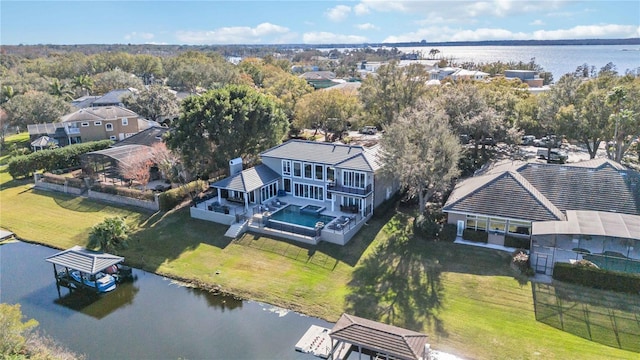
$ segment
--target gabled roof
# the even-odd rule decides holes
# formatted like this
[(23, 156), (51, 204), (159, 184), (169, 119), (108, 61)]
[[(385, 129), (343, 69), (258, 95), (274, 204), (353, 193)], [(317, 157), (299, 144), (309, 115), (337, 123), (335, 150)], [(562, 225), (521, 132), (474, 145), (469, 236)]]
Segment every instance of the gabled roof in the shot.
[(119, 89), (110, 91), (92, 102), (92, 106), (97, 107), (103, 106), (116, 105), (121, 104), (124, 97), (131, 94), (135, 94), (136, 89), (130, 88), (132, 89)]
[(82, 96), (82, 97), (75, 99), (71, 101), (71, 105), (79, 109), (90, 107), (93, 103), (96, 100), (100, 98), (100, 96)]
[(553, 215), (556, 220), (563, 220), (558, 215), (570, 210), (596, 211), (640, 215), (640, 173), (625, 168), (621, 165), (607, 159), (596, 159), (585, 162), (561, 165), (517, 162), (502, 162), (482, 171), (482, 174), (459, 182), (442, 210), (454, 212), (471, 213), (539, 221), (555, 220), (547, 216)]
[(317, 80), (330, 80), (335, 79), (336, 76), (334, 72), (328, 71), (309, 71), (311, 72), (306, 72), (298, 76), (301, 78), (312, 81)]
[(389, 355), (391, 357), (399, 359), (420, 359), (424, 356), (425, 346), (427, 343), (427, 336), (424, 334), (394, 326), (381, 323), (358, 317), (353, 315), (343, 314), (330, 332), (330, 338), (343, 341)]
[(126, 145), (140, 145), (151, 146), (158, 142), (162, 142), (164, 134), (169, 130), (168, 128), (159, 126), (154, 126), (139, 132), (112, 145), (112, 147), (116, 147)]
[(280, 177), (278, 174), (265, 165), (261, 164), (256, 166), (211, 184), (210, 187), (238, 191), (246, 193), (255, 190), (276, 180)]
[(101, 252), (91, 251), (79, 246), (75, 246), (67, 250), (55, 254), (46, 258), (45, 261), (90, 274), (95, 274), (105, 269), (110, 266), (117, 264), (125, 260), (123, 257)]
[(355, 146), (342, 144), (296, 140), (291, 140), (265, 151), (260, 155), (263, 157), (280, 158), (298, 161), (320, 163), (347, 169), (366, 171), (374, 171), (381, 166), (380, 164), (372, 160), (377, 156), (378, 148), (365, 150), (363, 146)]
[(93, 121), (108, 120), (118, 119), (124, 117), (137, 117), (138, 115), (134, 112), (125, 108), (117, 106), (106, 106), (102, 107), (94, 107), (81, 109), (62, 117), (61, 122)]

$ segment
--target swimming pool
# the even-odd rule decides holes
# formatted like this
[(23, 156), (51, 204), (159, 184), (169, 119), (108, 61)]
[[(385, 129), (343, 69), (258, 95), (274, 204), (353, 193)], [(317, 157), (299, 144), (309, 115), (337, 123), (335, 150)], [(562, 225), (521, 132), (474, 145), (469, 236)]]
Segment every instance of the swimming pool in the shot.
[(630, 273), (636, 273), (640, 274), (640, 261), (639, 261), (624, 257), (610, 256), (606, 256), (602, 254), (590, 254), (586, 255), (583, 255), (583, 258), (592, 262), (602, 269)]
[(325, 225), (335, 219), (335, 217), (326, 215), (300, 212), (301, 207), (296, 205), (289, 205), (284, 208), (272, 214), (269, 221), (282, 222), (308, 228), (315, 229), (317, 223), (321, 222)]

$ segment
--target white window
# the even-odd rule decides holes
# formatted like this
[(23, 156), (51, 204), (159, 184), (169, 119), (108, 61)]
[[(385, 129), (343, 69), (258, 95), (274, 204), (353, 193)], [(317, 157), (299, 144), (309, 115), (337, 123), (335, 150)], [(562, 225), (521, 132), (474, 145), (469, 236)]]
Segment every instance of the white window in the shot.
[(117, 140), (117, 137), (113, 135), (112, 134), (109, 138), (109, 139), (114, 141)]
[(89, 125), (89, 123), (87, 122), (82, 122), (81, 125), (83, 127), (88, 127)]
[(308, 163), (304, 163), (303, 170), (303, 178), (308, 179), (312, 179), (313, 177), (312, 170), (312, 166), (313, 164)]
[(293, 176), (296, 177), (302, 177), (302, 164), (299, 162), (293, 162)]
[(106, 123), (105, 126), (106, 131), (113, 131), (113, 124), (109, 123)]
[(277, 194), (277, 183), (275, 182), (261, 188), (261, 201), (265, 201), (276, 196)]
[(316, 186), (308, 184), (298, 183), (294, 183), (294, 196), (301, 198), (317, 200), (324, 201), (324, 188), (320, 186)]
[(101, 126), (102, 124), (102, 122), (100, 121), (94, 121), (94, 126)]
[(127, 126), (128, 124), (128, 119), (126, 118), (122, 118), (122, 124), (123, 126)]
[(315, 164), (314, 166), (315, 170), (315, 180), (318, 180), (323, 181), (324, 179), (324, 166), (319, 164)]
[(365, 173), (352, 171), (343, 171), (343, 186), (347, 187), (364, 189), (366, 185), (365, 183), (366, 177)]
[(285, 176), (291, 176), (291, 161), (289, 160), (282, 160), (282, 175)]

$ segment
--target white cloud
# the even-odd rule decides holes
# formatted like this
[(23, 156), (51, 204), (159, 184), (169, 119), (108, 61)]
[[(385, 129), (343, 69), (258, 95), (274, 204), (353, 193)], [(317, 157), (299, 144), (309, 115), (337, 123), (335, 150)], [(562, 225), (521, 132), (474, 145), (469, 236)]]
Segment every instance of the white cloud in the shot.
[[(285, 27), (268, 23), (262, 23), (253, 28), (245, 26), (229, 27), (224, 27), (208, 31), (178, 31), (175, 36), (179, 41), (189, 44), (243, 44), (266, 43), (276, 42), (276, 39), (286, 38), (289, 33), (289, 29)], [(266, 40), (265, 37), (271, 37)]]
[(367, 38), (363, 36), (353, 35), (336, 34), (328, 32), (310, 32), (303, 34), (303, 42), (309, 44), (347, 44), (362, 43), (367, 42)]
[(382, 42), (409, 42), (420, 41), (424, 39), (429, 42), (462, 41), (505, 40), (527, 40), (531, 39), (540, 40), (574, 39), (597, 38), (623, 38), (636, 37), (640, 36), (640, 27), (625, 25), (607, 24), (603, 25), (577, 26), (569, 29), (547, 30), (541, 30), (530, 33), (522, 32), (514, 32), (509, 30), (498, 28), (481, 28), (470, 30), (438, 26), (434, 26), (423, 28), (413, 32), (388, 37)]
[(370, 10), (368, 6), (362, 3), (355, 5), (353, 8), (355, 14), (361, 16), (361, 15), (365, 15), (370, 13)]
[(529, 25), (536, 26), (541, 26), (546, 24), (542, 21), (543, 20), (537, 19), (529, 23)]
[(132, 32), (130, 33), (125, 35), (124, 38), (126, 40), (133, 40), (137, 39), (150, 40), (154, 38), (154, 34), (153, 33), (139, 32)]
[(337, 6), (328, 10), (325, 14), (326, 17), (330, 20), (334, 22), (339, 22), (345, 20), (348, 16), (351, 11), (351, 7), (344, 5), (337, 5)]
[(355, 27), (361, 30), (374, 30), (379, 29), (378, 27), (370, 23), (362, 23), (364, 24), (359, 24), (355, 25)]
[(600, 38), (621, 38), (638, 37), (640, 34), (640, 27), (632, 25), (601, 24), (599, 25), (588, 25), (576, 26), (570, 29), (544, 30), (535, 31), (531, 37), (533, 39), (549, 40), (558, 39), (577, 39)]

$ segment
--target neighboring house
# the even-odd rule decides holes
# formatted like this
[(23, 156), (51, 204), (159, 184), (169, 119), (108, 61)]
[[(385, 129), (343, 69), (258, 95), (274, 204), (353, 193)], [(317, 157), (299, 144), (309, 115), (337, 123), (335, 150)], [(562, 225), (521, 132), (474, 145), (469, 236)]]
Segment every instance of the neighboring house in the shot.
[(77, 99), (74, 99), (70, 104), (77, 108), (80, 109), (91, 107), (110, 106), (117, 106), (124, 107), (123, 99), (128, 95), (137, 94), (138, 90), (134, 88), (130, 88), (128, 89), (121, 89), (113, 90), (101, 96), (83, 96)]
[(468, 70), (454, 67), (450, 67), (440, 68), (436, 66), (435, 68), (429, 71), (430, 80), (437, 80), (441, 81), (445, 79), (451, 79), (455, 81), (462, 80), (474, 80), (479, 81), (486, 80), (489, 76), (489, 74), (481, 71)]
[(298, 76), (304, 79), (310, 85), (316, 89), (320, 89), (330, 87), (338, 84), (335, 73), (328, 71), (309, 71)]
[[(216, 194), (210, 201), (192, 208), (191, 216), (230, 225), (242, 218), (251, 218), (249, 226), (256, 231), (270, 233), (277, 231), (276, 235), (315, 244), (321, 240), (342, 244), (346, 243), (372, 215), (375, 208), (395, 193), (398, 188), (397, 184), (384, 179), (380, 176), (379, 145), (368, 148), (341, 144), (291, 140), (261, 153), (262, 164), (243, 171), (241, 159), (231, 161), (230, 177), (210, 184)], [(303, 212), (310, 216), (297, 216)]]
[[(563, 236), (600, 237), (600, 243), (590, 242), (589, 251), (602, 255), (609, 251), (621, 252), (620, 248), (626, 248), (624, 256), (640, 261), (640, 243), (622, 246), (621, 244), (640, 240), (640, 174), (612, 161), (605, 159), (595, 159), (589, 161), (562, 165), (516, 162), (499, 163), (482, 173), (458, 183), (449, 197), (442, 210), (448, 214), (448, 222), (458, 226), (458, 236), (462, 236), (464, 229), (488, 232), (488, 244), (504, 245), (506, 236), (531, 240), (532, 264), (538, 271), (550, 274), (555, 262), (582, 259), (579, 250), (583, 244), (568, 249), (556, 240)], [(596, 230), (584, 225), (585, 219), (602, 225)]]
[(506, 79), (520, 79), (524, 83), (525, 83), (530, 87), (539, 88), (543, 86), (543, 79), (539, 77), (538, 72), (531, 70), (506, 70), (504, 75)]
[(150, 127), (160, 126), (155, 122), (140, 118), (137, 114), (130, 110), (121, 107), (111, 106), (105, 107), (91, 107), (78, 110), (62, 117), (60, 123), (32, 124), (27, 126), (31, 142), (42, 136), (47, 136), (57, 141), (59, 146), (64, 146), (84, 142), (109, 139), (115, 141), (122, 140)]
[(99, 140), (110, 139), (115, 141), (122, 140), (152, 126), (157, 125), (157, 123), (140, 118), (139, 115), (132, 111), (118, 106), (101, 106), (82, 109), (62, 117), (61, 121), (69, 138), (69, 143), (75, 143)]

